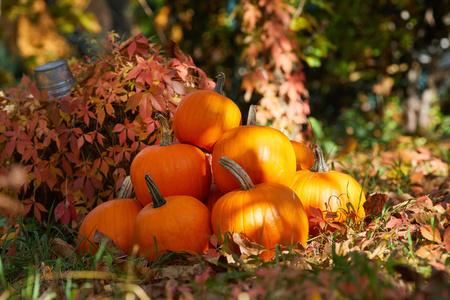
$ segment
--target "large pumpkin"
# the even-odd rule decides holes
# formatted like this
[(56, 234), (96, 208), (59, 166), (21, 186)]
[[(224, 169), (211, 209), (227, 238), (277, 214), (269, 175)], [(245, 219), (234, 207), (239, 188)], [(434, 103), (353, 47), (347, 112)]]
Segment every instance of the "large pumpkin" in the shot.
[(184, 195), (191, 196), (197, 199), (204, 199), (207, 197), (211, 183), (211, 168), (205, 153), (195, 146), (187, 144), (171, 144), (171, 139), (169, 125), (163, 116), (159, 114), (156, 117), (160, 123), (161, 133), (161, 141), (159, 145), (153, 145), (145, 148), (138, 153), (131, 164), (130, 175), (137, 198), (144, 206), (151, 202), (151, 197), (145, 181), (145, 174), (149, 172), (164, 197), (178, 195)]
[(311, 170), (301, 170), (297, 172), (292, 182), (291, 187), (301, 200), (309, 216), (313, 217), (310, 206), (321, 210), (325, 216), (327, 211), (336, 213), (336, 217), (333, 220), (341, 222), (346, 220), (352, 211), (360, 221), (365, 215), (363, 205), (366, 200), (363, 190), (359, 183), (353, 178), (347, 174), (336, 171), (330, 171), (325, 161), (321, 148), (316, 144), (313, 149), (315, 157), (315, 164)]
[(296, 157), (296, 170), (298, 171), (304, 169), (311, 169), (314, 165), (315, 160), (314, 159), (314, 155), (311, 147), (302, 142), (299, 142), (291, 140), (295, 153)]
[(221, 94), (225, 77), (222, 72), (214, 90), (215, 91), (199, 90), (191, 93), (185, 96), (180, 102), (175, 113), (173, 123), (173, 128), (176, 138), (181, 142), (195, 145), (203, 149), (208, 152), (211, 152), (216, 142), (222, 134), (228, 130), (236, 127), (241, 124), (241, 113), (237, 105), (230, 99)]
[(261, 259), (270, 260), (275, 254), (274, 248), (278, 245), (287, 246), (299, 242), (306, 247), (309, 230), (307, 215), (299, 198), (289, 187), (278, 183), (267, 182), (254, 185), (251, 179), (241, 167), (230, 159), (224, 157), (219, 160), (221, 165), (235, 176), (242, 188), (230, 192), (221, 197), (214, 205), (211, 216), (211, 222), (214, 232), (217, 236), (225, 232), (238, 233), (243, 234), (251, 240), (270, 250), (260, 254)]
[(253, 183), (257, 184), (265, 182), (273, 182), (288, 185), (292, 182), (292, 178), (295, 174), (296, 170), (296, 156), (292, 145), (288, 137), (280, 131), (270, 127), (254, 125), (247, 125), (234, 128), (224, 133), (221, 138), (217, 141), (212, 154), (212, 166), (215, 183), (222, 193), (226, 193), (240, 187), (238, 180), (227, 170), (220, 165), (219, 161), (222, 156), (226, 156), (234, 161), (244, 169), (250, 177)]
[(112, 200), (102, 203), (89, 212), (84, 219), (79, 229), (79, 236), (78, 238), (80, 242), (78, 249), (82, 252), (95, 254), (97, 251), (97, 247), (92, 241), (94, 235), (97, 230), (101, 232), (108, 237), (113, 240), (117, 247), (127, 254), (131, 254), (133, 245), (132, 242), (132, 236), (135, 219), (138, 214), (143, 207), (139, 201), (135, 199), (124, 198)]
[(210, 213), (208, 209), (201, 201), (189, 196), (178, 195), (164, 198), (159, 191), (157, 187), (148, 174), (145, 177), (146, 183), (151, 194), (152, 204), (149, 204), (143, 208), (136, 218), (133, 234), (133, 239), (139, 247), (138, 254), (143, 257), (146, 257), (149, 262), (153, 261), (166, 251), (187, 252), (192, 254), (205, 252), (208, 247), (210, 238), (212, 234), (210, 222)]

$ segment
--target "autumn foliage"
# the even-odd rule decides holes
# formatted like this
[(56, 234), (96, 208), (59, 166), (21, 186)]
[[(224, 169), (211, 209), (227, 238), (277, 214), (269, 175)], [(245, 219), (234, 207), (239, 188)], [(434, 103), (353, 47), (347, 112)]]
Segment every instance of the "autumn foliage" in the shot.
[(175, 43), (169, 43), (164, 50), (140, 34), (122, 43), (118, 43), (118, 36), (112, 33), (104, 44), (104, 54), (78, 60), (70, 65), (78, 84), (64, 98), (56, 99), (37, 89), (34, 82), (27, 76), (23, 76), (20, 86), (7, 91), (0, 112), (0, 172), (5, 173), (15, 162), (23, 165), (27, 174), (27, 182), (17, 194), (24, 206), (24, 214), (32, 213), (41, 221), (41, 212), (47, 212), (52, 206), (55, 219), (67, 224), (72, 220), (77, 220), (77, 213), (84, 213), (100, 203), (114, 198), (130, 168), (130, 163), (139, 151), (157, 140), (157, 124), (153, 118), (155, 112), (160, 112), (170, 120), (178, 102), (182, 96), (195, 89), (212, 89), (213, 85), (204, 72), (195, 66), (191, 58), (183, 54)]

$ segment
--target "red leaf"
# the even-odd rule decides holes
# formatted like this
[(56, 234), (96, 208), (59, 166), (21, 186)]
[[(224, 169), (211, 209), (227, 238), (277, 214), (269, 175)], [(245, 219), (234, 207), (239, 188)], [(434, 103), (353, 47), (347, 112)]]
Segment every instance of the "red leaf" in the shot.
[(134, 79), (141, 73), (142, 69), (142, 67), (138, 66), (134, 68), (128, 73), (128, 74), (125, 80), (129, 80)]
[(137, 47), (136, 42), (132, 42), (127, 49), (128, 54), (129, 56), (130, 61), (131, 59), (131, 58), (135, 52)]
[(35, 202), (34, 204), (37, 209), (44, 212), (47, 212), (47, 210), (41, 203)]
[(91, 183), (90, 179), (87, 179), (85, 183), (84, 190), (85, 194), (89, 200), (90, 199), (94, 197), (95, 191), (92, 182)]
[(41, 222), (41, 214), (39, 210), (36, 206), (35, 204), (34, 209), (34, 214), (37, 220)]
[(136, 93), (128, 98), (126, 105), (126, 110), (133, 110), (141, 103), (144, 93), (142, 92), (138, 93)]
[(126, 130), (125, 130), (121, 132), (120, 131), (119, 140), (119, 144), (122, 145), (125, 143), (126, 139)]
[(99, 111), (98, 109), (97, 116), (98, 122), (100, 126), (102, 125), (105, 119), (106, 114), (104, 109), (102, 107)]
[(113, 132), (119, 132), (123, 131), (126, 127), (122, 124), (116, 124), (113, 130)]
[(385, 227), (386, 229), (390, 229), (392, 228), (401, 226), (403, 222), (401, 219), (394, 218), (390, 218), (392, 219), (388, 221)]
[(64, 201), (62, 201), (55, 207), (54, 214), (56, 220), (57, 220), (61, 218), (64, 215), (65, 211), (65, 205)]
[(188, 92), (186, 92), (186, 87), (181, 83), (177, 81), (171, 81), (171, 83), (172, 87), (177, 94), (184, 95)]
[(132, 141), (136, 140), (135, 139), (135, 132), (133, 130), (129, 129), (127, 129), (127, 137)]
[(25, 206), (24, 207), (22, 211), (22, 213), (24, 216), (28, 214), (31, 209), (31, 208), (33, 205), (34, 204), (29, 204)]
[(30, 84), (31, 80), (28, 76), (24, 75), (23, 74), (21, 81), (22, 84), (26, 87)]
[(83, 136), (79, 137), (77, 140), (77, 144), (78, 150), (83, 146), (85, 141), (84, 140)]
[(320, 210), (314, 207), (310, 207), (311, 213), (320, 219), (323, 219), (323, 216)]
[(7, 143), (4, 149), (4, 150), (9, 157), (11, 157), (16, 147), (16, 143), (15, 139), (12, 139), (11, 141)]
[(151, 118), (152, 114), (152, 106), (150, 101), (148, 97), (148, 93), (144, 95), (140, 104), (139, 105), (139, 114), (143, 120), (148, 119), (146, 118)]
[(166, 110), (167, 104), (164, 98), (164, 97), (157, 95), (155, 96), (151, 94), (150, 95), (151, 102), (154, 108), (161, 112), (163, 112)]

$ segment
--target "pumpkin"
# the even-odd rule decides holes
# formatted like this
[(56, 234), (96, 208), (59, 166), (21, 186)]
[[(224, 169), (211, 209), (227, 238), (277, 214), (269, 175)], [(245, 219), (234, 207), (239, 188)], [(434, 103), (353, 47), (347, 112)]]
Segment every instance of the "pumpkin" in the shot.
[(227, 171), (233, 174), (240, 184), (241, 188), (230, 192), (222, 196), (214, 205), (211, 216), (211, 224), (215, 234), (219, 236), (226, 232), (242, 234), (252, 240), (270, 250), (260, 253), (260, 257), (267, 261), (274, 257), (276, 245), (287, 246), (300, 242), (304, 246), (306, 246), (309, 230), (307, 215), (299, 198), (289, 187), (278, 183), (267, 182), (254, 185), (250, 177), (237, 163), (226, 157), (222, 157), (219, 162)]
[(311, 169), (314, 165), (315, 160), (314, 159), (314, 155), (312, 150), (309, 146), (304, 143), (291, 140), (295, 153), (296, 157), (296, 170), (298, 171), (304, 169)]
[(213, 149), (214, 145), (221, 135), (228, 130), (236, 127), (241, 124), (241, 113), (239, 107), (230, 99), (223, 95), (222, 88), (225, 80), (225, 76), (222, 72), (219, 77), (214, 91), (204, 90), (199, 90), (186, 95), (180, 102), (174, 115), (173, 128), (176, 138), (182, 143), (188, 143), (199, 147), (210, 153)]
[(212, 155), (212, 166), (215, 182), (222, 193), (227, 193), (240, 187), (238, 180), (227, 170), (220, 165), (219, 161), (222, 156), (226, 156), (234, 161), (244, 169), (250, 177), (254, 184), (258, 184), (264, 182), (274, 182), (289, 185), (296, 171), (296, 159), (294, 149), (288, 137), (280, 131), (270, 127), (254, 125), (247, 125), (234, 128), (224, 133), (216, 143)]
[(336, 171), (330, 171), (326, 163), (321, 148), (315, 144), (313, 150), (315, 158), (315, 163), (311, 170), (301, 170), (297, 172), (292, 182), (291, 187), (301, 200), (309, 216), (313, 217), (310, 206), (321, 210), (325, 219), (326, 212), (332, 212), (336, 214), (333, 220), (341, 222), (346, 220), (348, 215), (353, 211), (358, 219), (362, 219), (365, 215), (363, 205), (366, 200), (363, 190), (359, 183), (353, 178), (350, 175)]
[(164, 198), (155, 183), (147, 172), (145, 179), (151, 196), (152, 202), (143, 208), (136, 218), (133, 234), (133, 239), (139, 247), (138, 253), (142, 257), (146, 257), (149, 262), (155, 261), (158, 257), (166, 251), (183, 252), (187, 252), (192, 254), (206, 252), (212, 232), (210, 222), (210, 213), (206, 206), (199, 200), (189, 196), (181, 195), (166, 197)]
[[(138, 214), (143, 207), (139, 201), (135, 199), (125, 198), (119, 198), (102, 203), (89, 212), (81, 223), (78, 234), (79, 245), (78, 250), (84, 253), (90, 253), (95, 254), (98, 250), (96, 245), (92, 241), (94, 235), (97, 230), (101, 232), (108, 237), (113, 240), (117, 247), (123, 251), (126, 255), (130, 255), (133, 247), (132, 236), (135, 219)], [(124, 187), (129, 188), (128, 182), (126, 179), (119, 194), (124, 194)]]
[(163, 196), (184, 195), (191, 196), (197, 199), (204, 199), (207, 197), (211, 183), (211, 166), (204, 152), (192, 145), (186, 144), (171, 144), (171, 138), (169, 126), (167, 121), (161, 114), (157, 114), (156, 117), (160, 124), (161, 132), (161, 140), (159, 145), (155, 145), (149, 146), (140, 151), (133, 160), (130, 169), (130, 176), (135, 192), (137, 198), (144, 206), (152, 201), (144, 177), (147, 172), (151, 174), (154, 180)]

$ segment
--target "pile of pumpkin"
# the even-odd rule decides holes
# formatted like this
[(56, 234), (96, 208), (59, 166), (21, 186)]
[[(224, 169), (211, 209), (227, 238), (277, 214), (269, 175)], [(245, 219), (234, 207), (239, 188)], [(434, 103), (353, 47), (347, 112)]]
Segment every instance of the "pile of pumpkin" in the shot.
[(130, 173), (131, 182), (137, 199), (121, 197), (101, 204), (87, 214), (79, 229), (79, 249), (84, 252), (97, 252), (97, 247), (91, 240), (97, 229), (114, 241), (117, 246), (127, 254), (131, 254), (136, 244), (138, 255), (153, 261), (166, 251), (202, 253), (208, 249), (210, 239), (213, 233), (220, 239), (226, 233), (238, 233), (267, 249), (259, 255), (262, 259), (269, 260), (275, 256), (275, 246), (288, 247), (299, 242), (305, 246), (309, 235), (309, 217), (313, 217), (310, 207), (316, 208), (323, 212), (335, 212), (335, 221), (345, 221), (351, 212), (359, 219), (363, 218), (365, 197), (361, 187), (351, 176), (335, 171), (329, 171), (320, 148), (316, 144), (311, 147), (299, 142), (291, 141), (284, 133), (271, 127), (255, 125), (253, 109), (249, 114), (247, 125), (241, 125), (241, 112), (232, 100), (223, 95), (222, 88), (225, 77), (221, 75), (218, 80), (214, 91), (199, 90), (185, 96), (180, 102), (173, 119), (173, 131), (179, 143), (172, 144), (169, 125), (162, 115), (157, 115), (161, 134), (160, 144), (149, 146), (139, 152), (131, 164)]

